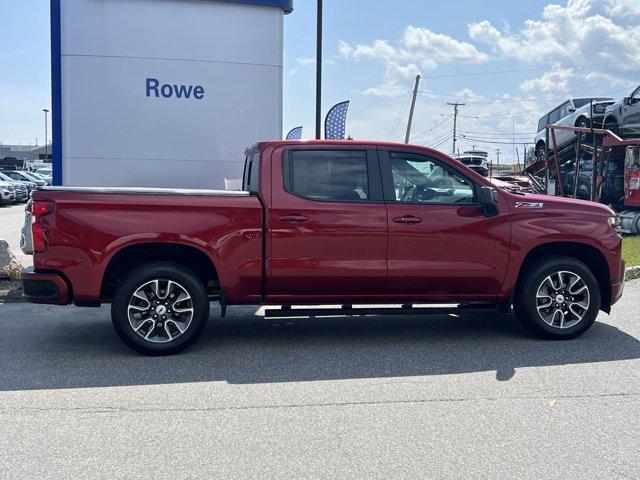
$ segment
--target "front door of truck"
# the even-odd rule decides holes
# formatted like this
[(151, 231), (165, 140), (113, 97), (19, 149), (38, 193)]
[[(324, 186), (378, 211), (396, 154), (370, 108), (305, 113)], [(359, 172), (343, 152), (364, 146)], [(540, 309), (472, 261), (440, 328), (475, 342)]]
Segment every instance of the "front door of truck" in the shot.
[(510, 232), (507, 206), (501, 198), (501, 211), (496, 217), (486, 218), (482, 206), (476, 203), (474, 182), (459, 171), (432, 157), (402, 152), (380, 152), (389, 230), (388, 255), (388, 289), (391, 294), (431, 300), (464, 299), (493, 299), (500, 291), (506, 272), (509, 252)]
[(325, 302), (366, 298), (384, 293), (386, 279), (387, 219), (376, 149), (363, 148), (309, 147), (290, 147), (276, 150), (272, 158), (272, 196), (268, 222), (269, 234), (267, 243), (266, 286), (267, 300), (285, 303), (289, 300), (315, 302)]

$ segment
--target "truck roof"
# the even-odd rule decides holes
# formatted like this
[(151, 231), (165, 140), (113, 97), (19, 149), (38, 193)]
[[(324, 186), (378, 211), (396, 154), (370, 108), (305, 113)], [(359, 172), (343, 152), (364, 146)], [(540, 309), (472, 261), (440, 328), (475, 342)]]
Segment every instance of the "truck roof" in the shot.
[(419, 145), (377, 140), (313, 140), (276, 140), (259, 142), (247, 148), (245, 152), (248, 155), (264, 150), (268, 147), (291, 146), (329, 146), (352, 147), (374, 147), (412, 149), (416, 149), (428, 152), (436, 153), (440, 155), (447, 155), (442, 152), (425, 146)]

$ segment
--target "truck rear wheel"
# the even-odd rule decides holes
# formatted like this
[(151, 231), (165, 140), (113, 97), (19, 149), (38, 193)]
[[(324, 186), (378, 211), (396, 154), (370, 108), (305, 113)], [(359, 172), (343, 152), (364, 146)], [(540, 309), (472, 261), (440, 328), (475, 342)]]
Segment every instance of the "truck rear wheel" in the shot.
[(527, 330), (540, 337), (559, 340), (576, 338), (588, 330), (595, 321), (600, 309), (601, 296), (598, 283), (594, 275), (585, 264), (571, 257), (559, 256), (545, 257), (536, 265), (523, 272), (523, 277), (519, 280), (514, 305), (516, 317)]
[(206, 289), (198, 277), (191, 271), (177, 264), (160, 262), (154, 262), (139, 267), (130, 272), (119, 285), (113, 300), (111, 312), (113, 324), (118, 335), (125, 344), (134, 350), (147, 355), (168, 355), (177, 353), (185, 349), (195, 342), (202, 332), (209, 315), (209, 303)]

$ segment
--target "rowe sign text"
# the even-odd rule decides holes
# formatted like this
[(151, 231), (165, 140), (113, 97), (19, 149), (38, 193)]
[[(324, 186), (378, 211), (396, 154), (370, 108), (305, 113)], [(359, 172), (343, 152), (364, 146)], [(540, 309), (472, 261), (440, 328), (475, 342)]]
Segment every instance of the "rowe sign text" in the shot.
[(200, 100), (204, 98), (205, 90), (203, 86), (199, 85), (194, 86), (192, 85), (160, 84), (160, 80), (153, 78), (146, 78), (146, 96), (151, 97), (153, 96), (157, 98), (161, 97), (166, 98), (170, 98), (175, 97), (181, 99), (188, 99), (192, 97), (195, 99)]

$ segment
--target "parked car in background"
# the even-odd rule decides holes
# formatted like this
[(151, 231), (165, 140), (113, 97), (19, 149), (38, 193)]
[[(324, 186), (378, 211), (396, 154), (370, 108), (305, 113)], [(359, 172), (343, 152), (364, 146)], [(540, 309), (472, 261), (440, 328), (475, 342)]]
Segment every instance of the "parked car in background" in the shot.
[(15, 190), (12, 184), (8, 182), (0, 182), (0, 205), (4, 205), (11, 204), (15, 203)]
[(39, 175), (45, 179), (49, 184), (53, 184), (52, 177), (52, 169), (48, 167), (43, 167), (45, 168), (40, 168), (35, 171), (35, 173)]
[(36, 172), (28, 172), (28, 175), (45, 181), (49, 184), (51, 184), (51, 180), (50, 178)]
[[(26, 202), (30, 196), (33, 191), (37, 189), (37, 184), (29, 181), (25, 181), (15, 180), (0, 171), (0, 181), (7, 182), (11, 183), (16, 189), (16, 201), (22, 201)], [(20, 192), (20, 195), (17, 193)]]
[[(605, 97), (601, 98), (590, 98), (571, 98), (555, 108), (541, 118), (538, 123), (538, 132), (534, 139), (536, 156), (539, 159), (543, 159), (545, 154), (546, 142), (546, 125), (548, 124), (587, 128), (591, 127), (591, 119), (593, 119), (593, 128), (602, 128), (606, 107), (614, 103), (614, 99)], [(563, 149), (573, 144), (577, 139), (577, 135), (574, 131), (559, 130), (555, 130), (556, 145), (559, 149)], [(553, 142), (550, 137), (548, 147), (553, 149)], [(593, 115), (590, 109), (593, 101)]]
[(607, 107), (604, 119), (604, 127), (609, 130), (617, 134), (623, 138), (640, 138), (640, 85), (628, 97)]
[(485, 177), (489, 176), (489, 171), (488, 152), (480, 150), (472, 150), (463, 152), (463, 154), (456, 157), (458, 161), (481, 175)]
[(28, 181), (34, 183), (39, 187), (48, 185), (48, 182), (39, 178), (32, 176), (27, 172), (23, 171), (6, 171), (2, 173), (8, 176), (14, 180), (24, 181)]

